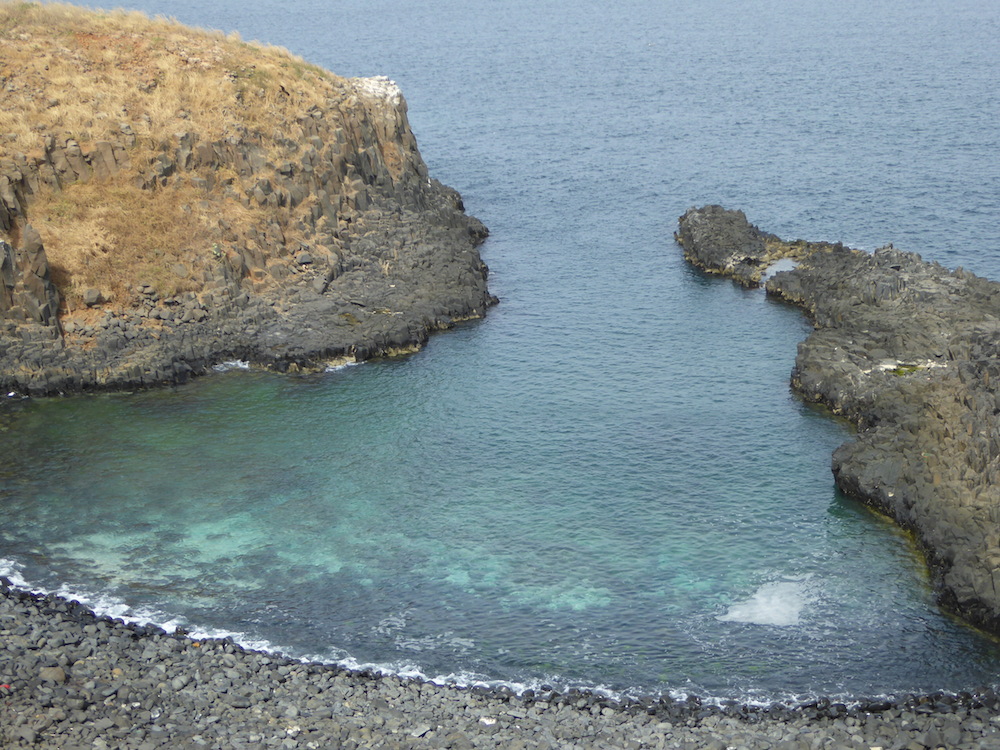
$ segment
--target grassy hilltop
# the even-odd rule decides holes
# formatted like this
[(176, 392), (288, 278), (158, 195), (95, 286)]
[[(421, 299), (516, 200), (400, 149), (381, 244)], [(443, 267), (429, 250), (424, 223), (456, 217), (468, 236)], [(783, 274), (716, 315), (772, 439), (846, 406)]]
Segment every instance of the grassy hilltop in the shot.
[[(193, 253), (223, 242), (226, 225), (266, 225), (276, 220), (286, 228), (310, 208), (305, 202), (293, 210), (244, 202), (230, 188), (241, 179), (232, 167), (220, 166), (210, 190), (189, 181), (173, 181), (154, 190), (140, 190), (163, 147), (176, 133), (195, 132), (203, 142), (263, 134), (271, 170), (283, 158), (278, 144), (295, 115), (346, 97), (345, 80), (308, 63), (281, 48), (243, 42), (238, 35), (192, 29), (163, 18), (152, 19), (138, 12), (96, 12), (68, 5), (0, 1), (0, 159), (22, 154), (33, 160), (43, 158), (47, 136), (75, 140), (85, 153), (98, 141), (126, 142), (129, 166), (107, 179), (80, 180), (57, 188), (45, 184), (30, 199), (26, 217), (43, 238), (54, 280), (69, 311), (80, 307), (84, 288), (98, 287), (114, 302), (124, 304), (136, 283), (150, 283), (166, 296), (197, 288), (197, 281), (170, 272), (172, 266), (190, 260)], [(211, 211), (191, 211), (194, 203), (211, 200)], [(6, 238), (17, 243), (17, 227), (12, 227)]]

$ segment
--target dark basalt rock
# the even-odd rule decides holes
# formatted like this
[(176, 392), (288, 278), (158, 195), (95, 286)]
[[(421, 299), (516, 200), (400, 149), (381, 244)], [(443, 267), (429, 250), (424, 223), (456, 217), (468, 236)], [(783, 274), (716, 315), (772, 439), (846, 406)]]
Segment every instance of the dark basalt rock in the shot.
[(871, 254), (828, 243), (784, 243), (748, 224), (743, 213), (714, 206), (689, 210), (681, 219), (677, 238), (690, 262), (708, 271), (731, 276), (744, 283), (747, 263), (731, 262), (745, 248), (759, 248), (762, 236), (773, 249), (767, 260), (782, 258), (782, 246), (801, 261), (794, 270), (778, 272), (766, 282), (767, 293), (803, 307), (816, 329), (799, 347), (790, 382), (805, 399), (824, 404), (859, 428), (856, 438), (834, 451), (832, 468), (837, 485), (914, 532), (927, 557), (941, 604), (973, 624), (995, 633), (1000, 632), (1000, 353), (1000, 285), (959, 269), (951, 271), (888, 245)]
[(746, 285), (756, 285), (754, 278), (767, 263), (766, 235), (748, 223), (743, 211), (728, 211), (720, 206), (708, 206), (697, 212), (689, 212), (679, 226), (677, 240), (685, 250), (685, 258), (707, 272), (731, 277)]

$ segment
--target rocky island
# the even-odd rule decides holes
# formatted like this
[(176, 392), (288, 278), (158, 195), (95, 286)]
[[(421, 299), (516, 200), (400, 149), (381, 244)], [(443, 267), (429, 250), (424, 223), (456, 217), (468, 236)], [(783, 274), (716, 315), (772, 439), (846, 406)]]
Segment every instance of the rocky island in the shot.
[(465, 212), (459, 194), (430, 178), (408, 123), (406, 101), (389, 79), (341, 79), (284, 51), (131, 13), (96, 13), (68, 6), (3, 3), (0, 14), (0, 388), (35, 395), (179, 383), (223, 360), (239, 359), (281, 370), (321, 368), (330, 363), (412, 351), (432, 332), (481, 315), (495, 301), (486, 288), (487, 269), (476, 250), (488, 231)]
[(856, 437), (835, 451), (832, 468), (838, 487), (913, 531), (931, 569), (941, 605), (990, 633), (1000, 633), (1000, 350), (1000, 285), (960, 269), (953, 271), (887, 245), (871, 254), (832, 243), (786, 242), (751, 225), (742, 212), (709, 206), (690, 210), (680, 218), (677, 239), (689, 261), (708, 272), (730, 277), (746, 285), (759, 285), (769, 265), (784, 257), (799, 261), (794, 269), (777, 272), (764, 281), (767, 293), (802, 307), (816, 329), (799, 347), (791, 381), (796, 392), (846, 418), (857, 427)]

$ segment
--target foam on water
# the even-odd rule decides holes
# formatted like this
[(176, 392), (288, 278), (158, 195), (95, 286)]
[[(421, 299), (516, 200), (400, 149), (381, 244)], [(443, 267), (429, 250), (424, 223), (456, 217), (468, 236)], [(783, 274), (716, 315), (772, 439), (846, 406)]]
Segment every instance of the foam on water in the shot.
[(335, 360), (328, 363), (325, 368), (325, 372), (336, 372), (362, 363), (352, 357), (348, 357)]
[[(267, 640), (248, 637), (245, 633), (215, 628), (195, 627), (184, 618), (167, 615), (154, 609), (132, 607), (119, 597), (107, 594), (95, 594), (83, 588), (64, 583), (52, 592), (30, 583), (23, 575), (23, 564), (0, 557), (0, 575), (18, 589), (41, 595), (53, 593), (67, 600), (79, 602), (99, 615), (113, 618), (135, 625), (155, 625), (170, 633), (181, 628), (191, 639), (231, 639), (245, 649), (280, 654), (287, 652)], [(422, 666), (406, 661), (376, 662), (359, 660), (341, 648), (297, 657), (300, 662), (332, 664), (351, 670), (429, 682), (439, 685), (467, 688), (508, 689), (519, 695), (529, 690), (541, 692), (554, 686), (562, 692), (575, 688), (620, 701), (627, 693), (614, 690), (606, 685), (567, 681), (558, 674), (545, 675), (524, 681), (501, 680), (470, 670), (460, 670), (444, 673), (427, 672)], [(405, 626), (406, 612), (386, 617), (378, 626), (381, 631), (394, 632)], [(456, 638), (450, 633), (442, 633), (439, 640), (463, 641), (460, 645), (471, 648), (473, 644)], [(429, 644), (425, 643), (414, 649), (411, 643), (399, 642), (400, 649), (420, 651)], [(682, 691), (672, 691), (673, 696), (683, 699), (688, 695)]]
[[(442, 686), (496, 690), (509, 690), (518, 695), (530, 690), (537, 694), (552, 690), (563, 693), (576, 689), (614, 700), (637, 699), (647, 694), (640, 690), (613, 688), (605, 684), (569, 679), (558, 673), (550, 673), (522, 680), (497, 679), (473, 670), (459, 670), (448, 672), (430, 672), (419, 664), (402, 660), (384, 662), (359, 660), (343, 649), (334, 648), (325, 652), (301, 655), (295, 658), (300, 662), (336, 665), (346, 669), (427, 682)], [(65, 599), (81, 603), (99, 615), (113, 618), (135, 625), (155, 625), (170, 633), (179, 629), (192, 639), (230, 639), (247, 650), (287, 655), (287, 651), (265, 639), (253, 638), (239, 631), (192, 626), (185, 618), (171, 616), (150, 608), (132, 607), (119, 597), (107, 594), (94, 594), (83, 588), (64, 583), (51, 592), (28, 581), (23, 575), (23, 566), (15, 561), (0, 557), (0, 575), (18, 589), (40, 595), (53, 593)], [(716, 619), (759, 624), (787, 625), (792, 612), (802, 609), (799, 605), (811, 597), (803, 591), (803, 581), (783, 581), (765, 584), (746, 602), (733, 606), (728, 614)], [(821, 696), (811, 693), (773, 692), (758, 695), (751, 689), (738, 697), (749, 706), (765, 707), (777, 700), (791, 705), (804, 703)], [(733, 695), (707, 694), (694, 684), (688, 689), (677, 687), (665, 690), (664, 694), (682, 702), (692, 695), (697, 695), (705, 705), (722, 705), (731, 700)], [(385, 618), (379, 626), (390, 632), (400, 629), (405, 623), (405, 612)], [(880, 694), (867, 697), (890, 699), (896, 697), (890, 694)], [(840, 696), (849, 705), (856, 703), (847, 696)], [(445, 632), (440, 638), (448, 640), (453, 635)], [(739, 616), (730, 618), (734, 610)], [(399, 644), (404, 651), (407, 644)]]
[(151, 610), (133, 608), (120, 598), (106, 594), (93, 594), (86, 590), (65, 583), (50, 591), (27, 580), (23, 575), (23, 567), (20, 563), (7, 559), (0, 559), (0, 576), (9, 580), (12, 585), (21, 590), (40, 595), (54, 594), (65, 599), (78, 602), (89, 608), (97, 614), (119, 619), (132, 624), (155, 624), (167, 630), (172, 630), (181, 625), (180, 621), (166, 617), (161, 613)]
[[(235, 370), (242, 370), (246, 371), (251, 369), (251, 362), (244, 360), (227, 360), (212, 366), (212, 369), (217, 372), (225, 372)], [(355, 365), (362, 364), (353, 357), (344, 357), (329, 361), (323, 370), (326, 372), (336, 372)]]
[(15, 586), (20, 589), (28, 591), (32, 590), (22, 575), (23, 566), (15, 561), (3, 558), (0, 558), (0, 577), (6, 578)]
[(132, 606), (120, 597), (107, 593), (95, 593), (86, 588), (68, 583), (61, 584), (52, 591), (24, 579), (22, 565), (15, 561), (0, 558), (0, 577), (6, 578), (15, 588), (39, 595), (54, 594), (66, 600), (80, 603), (98, 615), (120, 620), (133, 625), (154, 625), (168, 632), (181, 629), (194, 639), (219, 639), (230, 638), (248, 650), (280, 652), (273, 644), (266, 640), (252, 638), (243, 633), (215, 628), (204, 628), (193, 625), (184, 618), (167, 614), (154, 608)]
[[(40, 595), (52, 593), (67, 600), (79, 602), (100, 616), (106, 616), (134, 625), (154, 625), (170, 633), (181, 628), (191, 639), (231, 639), (245, 649), (280, 654), (287, 652), (265, 639), (252, 638), (241, 632), (215, 628), (195, 627), (184, 618), (169, 615), (154, 609), (133, 607), (119, 597), (104, 593), (94, 593), (84, 588), (64, 583), (51, 592), (30, 582), (23, 576), (23, 565), (10, 559), (0, 558), (0, 575), (18, 589)], [(429, 682), (442, 686), (479, 687), (490, 689), (506, 688), (519, 695), (528, 690), (541, 691), (545, 686), (558, 685), (566, 689), (574, 687), (612, 698), (620, 698), (622, 694), (602, 685), (595, 686), (582, 684), (565, 685), (559, 675), (544, 676), (524, 682), (492, 679), (483, 674), (465, 670), (443, 673), (429, 673), (419, 665), (405, 661), (381, 662), (361, 661), (342, 649), (334, 649), (326, 652), (298, 656), (298, 661), (331, 664), (355, 671), (367, 671), (386, 676), (392, 676)], [(437, 641), (447, 641), (470, 649), (474, 644), (463, 639), (456, 639), (452, 633), (442, 633), (439, 637), (417, 644), (396, 638), (402, 650), (421, 651), (428, 647), (435, 648)], [(403, 629), (406, 616), (405, 612), (385, 618), (378, 628), (387, 633)]]
[[(507, 689), (519, 695), (529, 690), (539, 693), (552, 689), (563, 692), (575, 689), (617, 700), (631, 694), (625, 691), (615, 690), (603, 684), (592, 685), (580, 682), (568, 681), (559, 674), (549, 674), (526, 680), (499, 680), (471, 670), (461, 670), (444, 673), (433, 673), (411, 663), (401, 661), (389, 663), (359, 661), (350, 656), (332, 659), (328, 656), (314, 655), (302, 660), (323, 663), (333, 663), (354, 671), (367, 671), (386, 676), (394, 676), (428, 682), (438, 685), (466, 688), (478, 687), (492, 690)], [(672, 696), (686, 698), (688, 694), (681, 691), (672, 691)]]
[(249, 370), (251, 366), (249, 361), (243, 360), (228, 360), (214, 365), (212, 369), (218, 372), (224, 372), (234, 370)]
[(762, 584), (749, 599), (731, 605), (726, 613), (716, 617), (721, 622), (738, 622), (757, 625), (763, 625), (784, 627), (798, 625), (803, 609), (807, 607), (813, 597), (804, 581), (780, 581)]

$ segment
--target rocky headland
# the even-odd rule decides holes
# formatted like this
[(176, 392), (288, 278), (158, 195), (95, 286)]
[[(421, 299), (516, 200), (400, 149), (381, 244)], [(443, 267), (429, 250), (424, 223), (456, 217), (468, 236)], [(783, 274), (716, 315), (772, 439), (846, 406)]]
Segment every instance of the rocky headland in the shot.
[(34, 395), (179, 383), (223, 360), (238, 359), (281, 370), (319, 369), (330, 363), (413, 351), (434, 331), (483, 314), (493, 302), (477, 247), (488, 231), (465, 212), (459, 194), (430, 178), (408, 123), (406, 102), (396, 85), (385, 79), (343, 79), (280, 50), (129, 13), (97, 13), (60, 5), (1, 3), (0, 13), (0, 389)]
[(784, 241), (751, 225), (742, 212), (711, 206), (690, 210), (680, 218), (677, 239), (689, 261), (708, 272), (727, 276), (749, 286), (759, 285), (768, 266), (784, 257), (799, 261), (794, 269), (776, 272), (764, 282), (767, 293), (802, 307), (816, 330), (800, 344), (790, 382), (802, 398), (824, 404), (856, 425), (857, 435), (834, 452), (832, 466), (837, 486), (912, 531), (927, 558), (941, 605), (983, 630), (1000, 634), (1000, 348), (1000, 285), (960, 269), (950, 270), (889, 246), (867, 253), (838, 244)]

